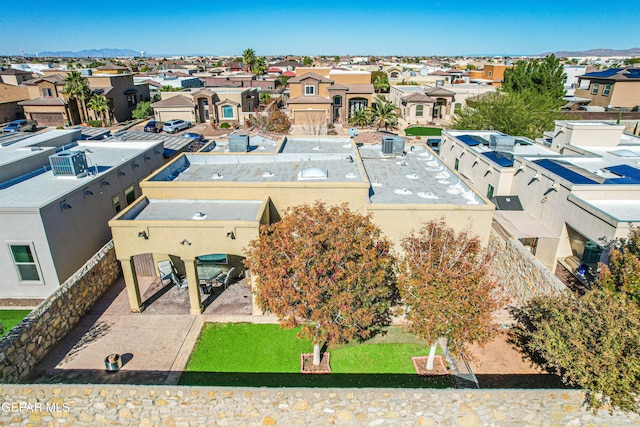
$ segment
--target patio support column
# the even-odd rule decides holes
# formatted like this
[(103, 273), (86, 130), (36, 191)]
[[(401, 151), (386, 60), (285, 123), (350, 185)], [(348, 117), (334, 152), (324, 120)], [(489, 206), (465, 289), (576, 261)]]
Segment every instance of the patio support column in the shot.
[(252, 315), (257, 316), (265, 315), (264, 313), (260, 308), (257, 303), (255, 296), (254, 291), (258, 285), (258, 279), (257, 275), (251, 274), (250, 270), (246, 270), (246, 276), (250, 283), (251, 289), (252, 313)]
[(135, 270), (135, 266), (132, 258), (130, 257), (123, 260), (119, 260), (121, 264), (131, 311), (133, 313), (139, 313), (143, 311), (143, 307), (140, 295), (139, 287)]
[(183, 259), (188, 287), (190, 303), (190, 315), (198, 315), (202, 313), (203, 309), (201, 299), (198, 275), (197, 274), (196, 259)]

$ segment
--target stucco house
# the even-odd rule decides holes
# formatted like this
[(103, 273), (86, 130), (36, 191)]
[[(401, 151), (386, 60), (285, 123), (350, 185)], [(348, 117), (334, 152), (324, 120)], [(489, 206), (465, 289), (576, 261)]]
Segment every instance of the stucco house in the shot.
[(372, 104), (374, 88), (371, 82), (371, 73), (363, 71), (350, 71), (319, 67), (298, 67), (296, 71), (297, 76), (288, 80), (288, 86), (290, 91), (288, 104), (289, 114), (293, 124), (324, 124), (328, 122), (339, 123), (346, 123), (354, 110), (366, 108)]
[(0, 146), (0, 223), (4, 225), (0, 229), (0, 269), (3, 273), (0, 298), (45, 298), (50, 295), (112, 238), (107, 222), (140, 196), (139, 182), (163, 163), (162, 140), (146, 141), (81, 141), (81, 129), (51, 130), (27, 136), (10, 144)]
[(623, 125), (600, 121), (557, 121), (554, 130), (535, 142), (523, 137), (511, 136), (492, 131), (443, 130), (440, 152), (445, 163), (463, 175), (467, 181), (499, 207), (493, 218), (505, 232), (528, 246), (533, 254), (551, 270), (555, 270), (558, 262), (567, 264), (574, 272), (578, 264), (585, 264), (597, 270), (597, 263), (605, 260), (608, 245), (613, 239), (627, 236), (631, 226), (640, 226), (640, 168), (640, 138), (625, 134)]
[[(110, 221), (114, 240), (116, 255), (122, 265), (131, 311), (140, 313), (151, 301), (143, 301), (137, 277), (163, 261), (171, 260), (179, 275), (186, 276), (191, 314), (201, 314), (205, 297), (200, 283), (210, 279), (207, 267), (230, 270), (233, 266), (243, 271), (244, 248), (259, 235), (260, 226), (277, 221), (289, 207), (320, 200), (330, 205), (346, 203), (355, 212), (369, 214), (385, 235), (395, 244), (424, 221), (444, 217), (448, 224), (459, 230), (469, 227), (487, 245), (494, 207), (487, 199), (471, 190), (456, 172), (448, 168), (424, 145), (405, 146), (402, 138), (389, 136), (378, 144), (358, 145), (348, 137), (288, 137), (277, 141), (245, 135), (236, 135), (228, 141), (218, 141), (214, 150), (206, 153), (184, 153), (141, 183), (142, 197)], [(256, 278), (251, 272), (244, 272), (254, 287)]]
[(613, 68), (606, 70), (587, 73), (578, 77), (578, 85), (575, 89), (575, 96), (581, 98), (587, 98), (592, 99), (588, 106), (596, 106), (615, 109), (637, 110), (640, 106), (640, 68)]
[(196, 123), (223, 123), (243, 122), (259, 105), (259, 97), (258, 90), (254, 88), (218, 88), (214, 89), (205, 88), (188, 90), (177, 92), (161, 92), (161, 100), (151, 104), (156, 120), (165, 121), (172, 119), (181, 119)]

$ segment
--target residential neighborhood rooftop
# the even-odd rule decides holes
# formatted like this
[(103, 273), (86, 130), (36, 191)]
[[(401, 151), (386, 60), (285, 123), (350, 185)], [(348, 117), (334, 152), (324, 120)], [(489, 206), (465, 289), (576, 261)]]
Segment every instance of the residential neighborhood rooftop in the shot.
[(128, 215), (124, 215), (121, 219), (130, 220), (175, 220), (222, 221), (230, 220), (251, 221), (258, 221), (263, 201), (259, 200), (198, 200), (176, 199), (149, 199), (143, 209), (132, 212)]
[[(159, 145), (161, 141), (140, 141), (136, 144), (117, 142), (80, 142), (66, 149), (73, 151), (81, 151), (85, 152), (89, 169), (89, 173), (81, 177), (68, 177), (54, 176), (48, 164), (48, 159), (36, 162), (37, 166), (30, 170), (28, 174), (21, 175), (3, 183), (3, 189), (0, 193), (0, 205), (5, 210), (37, 209), (43, 207), (76, 189), (87, 185), (92, 182), (100, 180), (102, 175), (113, 168), (131, 161), (139, 157), (142, 153), (155, 145)], [(27, 161), (30, 157), (55, 154), (56, 147), (31, 148), (16, 145), (3, 148), (12, 148), (14, 153), (11, 157), (2, 157), (14, 161)]]
[(372, 203), (391, 204), (436, 204), (469, 205), (487, 204), (476, 193), (434, 155), (434, 153), (422, 145), (412, 146), (405, 149), (406, 155), (393, 157), (383, 155), (381, 144), (359, 146), (360, 154), (371, 185), (370, 198)]

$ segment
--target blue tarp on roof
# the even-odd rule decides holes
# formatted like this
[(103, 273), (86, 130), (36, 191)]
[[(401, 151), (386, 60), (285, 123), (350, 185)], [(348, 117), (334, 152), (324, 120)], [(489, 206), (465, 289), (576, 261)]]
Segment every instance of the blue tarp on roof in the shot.
[(482, 155), (486, 157), (490, 160), (496, 163), (502, 167), (511, 167), (514, 165), (513, 154), (509, 153), (494, 151), (490, 152), (483, 152)]
[(545, 169), (567, 180), (573, 184), (599, 184), (597, 182), (569, 169), (554, 161), (546, 159), (542, 159), (534, 161), (534, 162)]

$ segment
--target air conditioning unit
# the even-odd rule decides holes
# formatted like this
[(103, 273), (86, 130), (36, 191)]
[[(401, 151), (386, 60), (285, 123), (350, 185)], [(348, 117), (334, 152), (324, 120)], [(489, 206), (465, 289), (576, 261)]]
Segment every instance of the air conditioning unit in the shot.
[(245, 134), (239, 134), (237, 135), (231, 135), (229, 138), (229, 152), (249, 152), (249, 136)]
[(50, 163), (54, 176), (64, 176), (79, 177), (86, 176), (88, 168), (85, 152), (84, 151), (70, 150), (68, 151), (63, 151), (49, 156)]
[(398, 136), (382, 137), (382, 150), (383, 154), (388, 155), (401, 155), (404, 153), (404, 149), (405, 143), (403, 138)]
[(508, 136), (498, 135), (492, 134), (490, 137), (489, 148), (494, 151), (510, 152), (514, 151), (515, 142), (515, 138)]

